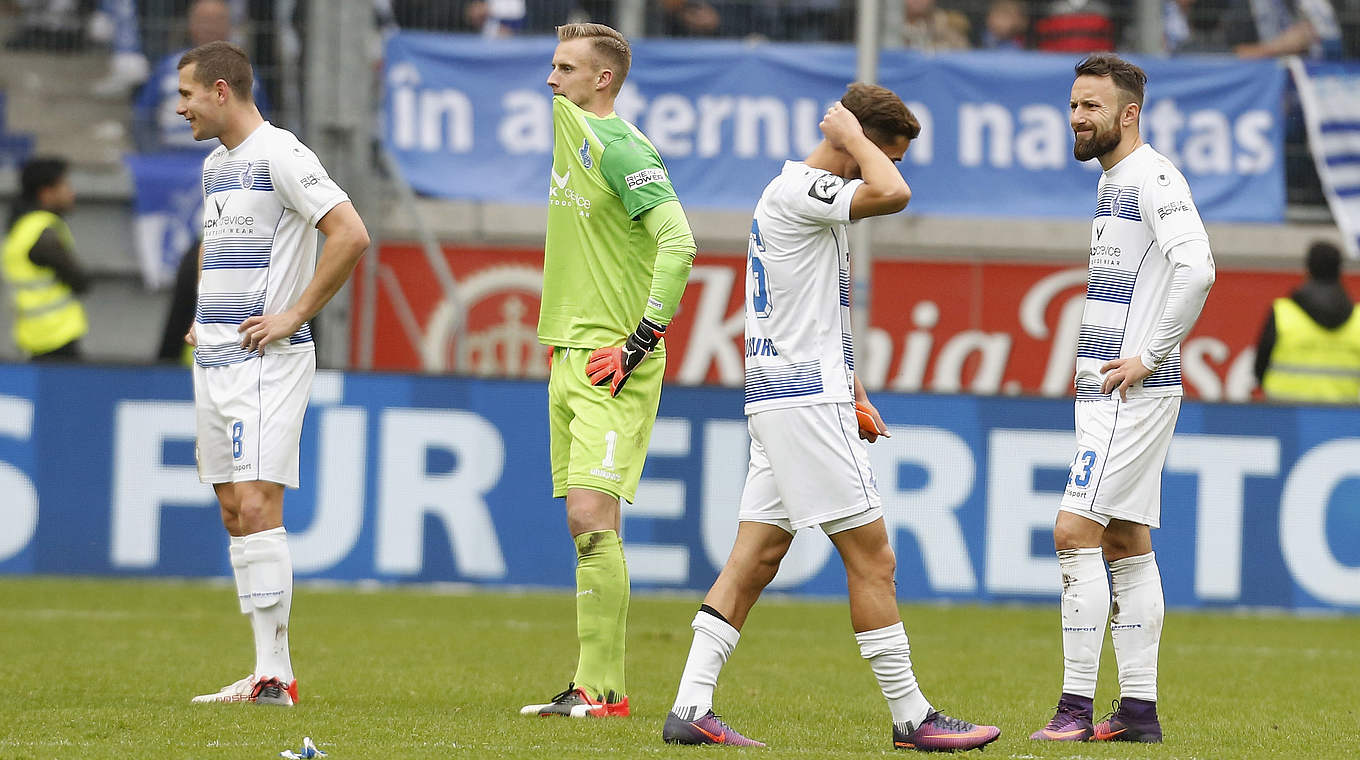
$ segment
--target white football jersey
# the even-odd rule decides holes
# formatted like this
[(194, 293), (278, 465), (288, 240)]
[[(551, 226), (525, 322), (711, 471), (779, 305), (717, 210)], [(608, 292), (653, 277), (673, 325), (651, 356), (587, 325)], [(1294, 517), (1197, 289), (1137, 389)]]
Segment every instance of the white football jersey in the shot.
[(851, 326), (848, 224), (851, 201), (862, 181), (842, 178), (800, 162), (786, 161), (781, 174), (767, 185), (756, 207), (749, 240), (746, 279), (745, 337), (745, 413), (822, 403), (853, 402), (853, 346)]
[[(202, 176), (204, 203), (202, 270), (195, 316), (196, 364), (206, 367), (234, 364), (260, 355), (241, 348), (238, 326), (250, 316), (281, 313), (295, 304), (313, 277), (317, 253), (317, 223), (330, 210), (349, 198), (330, 178), (315, 155), (291, 133), (265, 122), (232, 151), (221, 145), (205, 158)], [(290, 339), (272, 342), (265, 349), (270, 352), (314, 351), (310, 325), (305, 323)]]
[[(1101, 365), (1122, 357), (1140, 356), (1148, 345), (1167, 304), (1174, 267), (1166, 252), (1184, 241), (1208, 239), (1186, 180), (1169, 160), (1144, 143), (1101, 176), (1098, 186), (1098, 199), (1091, 233), (1087, 292), (1078, 342), (1075, 381), (1077, 400), (1088, 400), (1109, 397), (1101, 393)], [(1147, 378), (1127, 389), (1128, 398), (1182, 395), (1180, 350), (1178, 345)]]

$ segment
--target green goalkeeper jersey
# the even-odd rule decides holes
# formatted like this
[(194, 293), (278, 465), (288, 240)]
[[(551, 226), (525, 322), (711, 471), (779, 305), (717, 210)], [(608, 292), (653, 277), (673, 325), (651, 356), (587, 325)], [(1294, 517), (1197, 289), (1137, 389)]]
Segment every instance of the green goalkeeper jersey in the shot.
[(539, 342), (553, 346), (585, 348), (620, 345), (635, 328), (647, 309), (657, 251), (656, 242), (639, 219), (644, 212), (677, 197), (655, 147), (638, 129), (615, 114), (601, 118), (578, 107), (563, 95), (553, 97), (554, 142), (545, 248), (544, 277), (538, 331)]

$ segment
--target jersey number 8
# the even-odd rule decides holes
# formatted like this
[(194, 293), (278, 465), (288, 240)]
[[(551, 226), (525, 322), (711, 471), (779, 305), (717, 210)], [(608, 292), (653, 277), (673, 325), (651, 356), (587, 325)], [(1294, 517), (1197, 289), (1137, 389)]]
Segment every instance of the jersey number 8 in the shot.
[(233, 459), (240, 459), (243, 454), (243, 423), (240, 421), (235, 421), (232, 426), (232, 437)]

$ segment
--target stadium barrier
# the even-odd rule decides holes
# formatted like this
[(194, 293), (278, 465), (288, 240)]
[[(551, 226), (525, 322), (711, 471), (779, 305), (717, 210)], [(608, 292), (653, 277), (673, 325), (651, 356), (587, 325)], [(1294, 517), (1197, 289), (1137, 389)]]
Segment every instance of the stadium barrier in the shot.
[[(571, 587), (574, 562), (561, 505), (549, 497), (545, 386), (540, 382), (433, 376), (320, 372), (302, 438), (302, 488), (287, 495), (286, 519), (297, 575), (304, 578)], [(184, 369), (0, 364), (0, 574), (84, 574), (134, 576), (230, 576), (228, 557), (211, 489), (196, 480), (191, 379)], [(1170, 605), (1186, 607), (1252, 606), (1360, 611), (1360, 430), (1360, 410), (1205, 404), (1186, 401), (1169, 457), (1163, 489), (1163, 527), (1153, 535)], [(894, 435), (869, 447), (898, 559), (899, 596), (905, 600), (1053, 600), (1060, 590), (1050, 530), (1073, 451), (1071, 400), (1058, 399), (880, 394), (875, 399)], [(748, 447), (740, 390), (672, 387), (665, 390), (637, 503), (624, 510), (623, 531), (634, 587), (702, 590), (715, 578), (733, 539)], [(827, 538), (813, 530), (799, 536), (774, 585), (783, 592), (843, 595), (844, 577)]]

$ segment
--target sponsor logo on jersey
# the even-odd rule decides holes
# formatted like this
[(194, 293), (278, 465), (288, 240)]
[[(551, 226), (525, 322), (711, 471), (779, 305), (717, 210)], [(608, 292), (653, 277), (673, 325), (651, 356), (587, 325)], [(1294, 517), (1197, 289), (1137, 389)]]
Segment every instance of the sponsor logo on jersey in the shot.
[(1118, 246), (1098, 244), (1091, 246), (1091, 257), (1107, 257), (1112, 259), (1116, 259), (1121, 256), (1122, 251)]
[(312, 173), (303, 177), (299, 180), (301, 185), (304, 189), (308, 189), (321, 183), (326, 177), (326, 175), (318, 173)]
[(667, 180), (665, 170), (658, 168), (648, 168), (630, 174), (625, 177), (625, 182), (628, 188), (634, 190), (651, 183)]
[(1102, 236), (1107, 223), (1101, 223), (1097, 228), (1097, 239), (1099, 240)]
[(560, 175), (554, 169), (551, 169), (552, 182), (549, 188), (549, 203), (553, 206), (563, 206), (575, 208), (579, 215), (586, 218), (590, 217), (591, 200), (566, 186), (570, 179), (570, 169)]
[(832, 203), (845, 184), (845, 180), (837, 175), (826, 174), (817, 178), (812, 184), (808, 193), (810, 197), (828, 204)]
[(780, 356), (771, 338), (745, 338), (745, 357), (766, 356)]
[(593, 166), (593, 161), (591, 157), (589, 139), (585, 137), (581, 146), (578, 152), (582, 164), (585, 169), (591, 169)]
[(1190, 207), (1188, 203), (1183, 200), (1177, 200), (1169, 203), (1158, 208), (1157, 212), (1159, 219), (1164, 219), (1168, 216), (1180, 212), (1186, 212), (1190, 211)]
[(570, 168), (563, 174), (559, 175), (554, 169), (550, 169), (552, 180), (549, 190), (550, 199), (558, 196), (559, 191), (564, 190), (570, 178)]
[(205, 219), (203, 225), (204, 231), (213, 230), (234, 234), (248, 234), (254, 232), (255, 218), (251, 215), (238, 214), (220, 216), (216, 219)]

